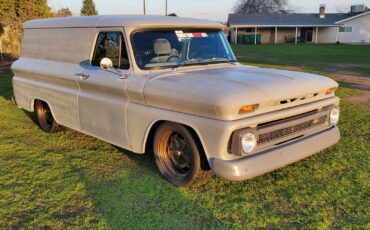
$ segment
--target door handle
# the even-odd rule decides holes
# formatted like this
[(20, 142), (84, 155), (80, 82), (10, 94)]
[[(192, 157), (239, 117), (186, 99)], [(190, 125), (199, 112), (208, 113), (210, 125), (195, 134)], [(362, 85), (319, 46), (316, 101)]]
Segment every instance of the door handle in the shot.
[(126, 74), (122, 73), (121, 74), (119, 78), (120, 79), (127, 79), (128, 77)]
[(81, 80), (85, 80), (89, 78), (91, 76), (87, 75), (89, 74), (79, 73), (74, 74), (79, 77)]

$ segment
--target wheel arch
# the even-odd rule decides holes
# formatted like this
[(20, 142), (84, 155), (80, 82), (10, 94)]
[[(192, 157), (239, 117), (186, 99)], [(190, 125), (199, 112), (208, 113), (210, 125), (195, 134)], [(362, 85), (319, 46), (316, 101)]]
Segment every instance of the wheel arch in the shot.
[(200, 148), (199, 148), (201, 156), (202, 165), (202, 169), (205, 170), (211, 170), (208, 160), (206, 152), (204, 148), (203, 142), (200, 135), (199, 136), (199, 131), (198, 131), (193, 127), (191, 125), (176, 121), (166, 120), (158, 120), (153, 122), (152, 122), (147, 130), (146, 135), (144, 141), (144, 148), (145, 152), (150, 151), (152, 151), (153, 147), (153, 143), (155, 134), (160, 125), (167, 122), (174, 123), (176, 123), (182, 125), (190, 132), (196, 143)]
[(31, 99), (31, 104), (30, 106), (31, 112), (35, 112), (36, 111), (35, 108), (35, 102), (38, 101), (42, 101), (46, 103), (49, 107), (53, 116), (54, 120), (58, 123), (59, 123), (58, 118), (57, 118), (55, 113), (54, 112), (53, 107), (49, 101), (47, 99), (39, 97), (33, 97), (32, 101)]

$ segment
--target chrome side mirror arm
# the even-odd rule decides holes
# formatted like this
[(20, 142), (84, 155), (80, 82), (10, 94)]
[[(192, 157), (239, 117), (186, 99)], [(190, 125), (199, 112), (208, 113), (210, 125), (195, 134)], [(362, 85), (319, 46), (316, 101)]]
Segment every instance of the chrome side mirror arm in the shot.
[(107, 69), (103, 69), (102, 67), (102, 70), (113, 73), (114, 74), (115, 74), (119, 75), (119, 79), (126, 79), (128, 78), (126, 74), (122, 73), (121, 71), (117, 69), (112, 67), (113, 68)]
[(107, 58), (103, 58), (100, 63), (100, 67), (102, 70), (111, 72), (120, 76), (119, 78), (122, 79), (127, 79), (127, 75), (123, 73), (119, 70), (113, 67), (113, 63), (111, 59)]

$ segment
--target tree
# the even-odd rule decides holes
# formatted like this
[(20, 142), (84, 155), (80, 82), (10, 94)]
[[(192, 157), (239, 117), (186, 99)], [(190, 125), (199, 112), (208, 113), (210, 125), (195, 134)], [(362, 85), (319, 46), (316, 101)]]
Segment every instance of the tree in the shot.
[(18, 57), (20, 50), (20, 39), (23, 32), (22, 24), (28, 20), (42, 18), (47, 18), (52, 16), (52, 12), (47, 3), (47, 0), (0, 0), (0, 21), (3, 25), (4, 32), (2, 38), (3, 48), (3, 52), (8, 54), (14, 57)]
[(236, 4), (234, 8), (235, 8), (235, 13), (240, 14), (268, 14), (283, 13), (283, 14), (288, 12), (287, 7), (288, 9), (288, 0), (239, 0)]
[(58, 10), (55, 12), (54, 13), (54, 17), (68, 17), (72, 16), (72, 14), (71, 10), (67, 7), (66, 8), (62, 8)]
[(15, 21), (13, 20), (16, 20), (16, 15), (15, 0), (0, 0), (0, 21), (4, 23), (5, 26), (7, 24)]
[(15, 3), (16, 1), (17, 18), (22, 22), (33, 19), (43, 18), (47, 18), (52, 16), (52, 13), (50, 8), (47, 3), (47, 0), (16, 0)]
[(0, 21), (2, 21), (5, 26), (11, 24), (18, 23), (22, 23), (27, 20), (41, 18), (46, 18), (51, 16), (51, 10), (48, 5), (46, 0), (0, 0)]
[(87, 16), (94, 15), (98, 15), (98, 11), (96, 9), (95, 4), (93, 0), (83, 0), (83, 5), (80, 12), (81, 16)]

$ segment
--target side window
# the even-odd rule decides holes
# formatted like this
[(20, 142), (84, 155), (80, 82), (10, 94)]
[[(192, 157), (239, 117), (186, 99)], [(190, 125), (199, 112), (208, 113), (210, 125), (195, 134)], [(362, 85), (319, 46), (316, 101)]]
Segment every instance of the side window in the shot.
[(110, 58), (113, 63), (113, 67), (119, 69), (129, 69), (129, 63), (128, 56), (125, 43), (124, 42), (123, 37), (121, 32), (101, 32), (98, 36), (96, 44), (93, 58), (92, 63), (93, 66), (100, 66), (100, 61), (104, 58)]

